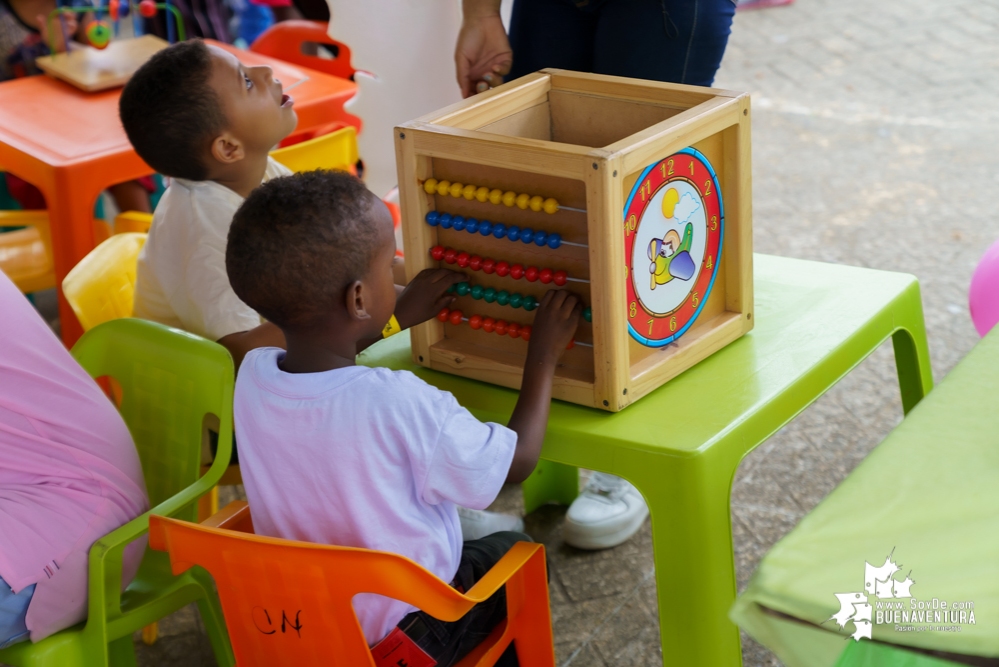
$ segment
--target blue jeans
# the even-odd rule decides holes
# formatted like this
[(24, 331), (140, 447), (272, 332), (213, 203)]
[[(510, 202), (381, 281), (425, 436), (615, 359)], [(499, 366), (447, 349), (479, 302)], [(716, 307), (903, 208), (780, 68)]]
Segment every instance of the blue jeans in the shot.
[(27, 610), (35, 589), (34, 583), (16, 595), (1, 577), (0, 579), (0, 650), (20, 641), (28, 639), (29, 633), (25, 622)]
[(736, 6), (733, 0), (515, 0), (510, 25), (510, 41), (513, 52), (513, 65), (510, 80), (547, 67), (703, 86), (710, 86), (724, 54)]

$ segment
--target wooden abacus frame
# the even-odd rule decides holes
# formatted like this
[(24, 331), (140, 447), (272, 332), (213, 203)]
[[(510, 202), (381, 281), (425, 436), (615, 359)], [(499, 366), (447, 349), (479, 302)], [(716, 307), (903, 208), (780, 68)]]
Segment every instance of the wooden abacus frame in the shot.
[[(576, 282), (568, 284), (592, 310), (592, 324), (581, 323), (576, 346), (563, 355), (552, 391), (556, 398), (616, 412), (749, 331), (753, 325), (750, 122), (749, 97), (743, 93), (548, 69), (517, 80), (395, 128), (407, 276), (410, 280), (423, 269), (448, 265), (431, 257), (430, 249), (438, 245), (477, 255), (566, 271)], [(716, 169), (724, 201), (724, 248), (713, 289), (694, 325), (677, 341), (663, 348), (644, 347), (628, 334), (623, 216), (624, 201), (644, 168), (688, 146), (706, 154)], [(526, 343), (503, 336), (488, 336), (467, 326), (453, 326), (446, 315), (412, 329), (413, 361), (432, 368), (513, 388), (520, 387)], [(568, 244), (554, 251), (542, 245), (510, 244), (495, 238), (429, 225), (425, 215), (432, 210), (557, 232)], [(533, 208), (496, 206), (487, 201), (427, 193), (422, 186), (430, 178), (557, 199), (561, 207), (555, 215)], [(453, 305), (466, 313), (452, 320), (465, 324), (471, 315), (518, 318), (524, 314), (463, 296)], [(526, 288), (539, 299), (552, 285), (469, 272), (471, 283), (499, 289)]]

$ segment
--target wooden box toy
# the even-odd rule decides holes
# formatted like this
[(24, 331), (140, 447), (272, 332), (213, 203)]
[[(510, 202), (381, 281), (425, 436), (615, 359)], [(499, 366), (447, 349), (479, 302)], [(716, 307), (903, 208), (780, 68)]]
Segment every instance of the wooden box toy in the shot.
[(573, 344), (562, 356), (554, 382), (554, 398), (617, 412), (749, 331), (753, 324), (750, 119), (749, 95), (735, 92), (549, 69), (524, 77), (396, 128), (395, 133), (407, 275), (410, 280), (423, 269), (442, 266), (465, 272), (470, 280), (456, 287), (457, 298), (450, 308), (412, 331), (413, 359), (425, 367), (519, 389), (534, 310), (547, 290), (559, 286), (579, 294), (586, 308)]

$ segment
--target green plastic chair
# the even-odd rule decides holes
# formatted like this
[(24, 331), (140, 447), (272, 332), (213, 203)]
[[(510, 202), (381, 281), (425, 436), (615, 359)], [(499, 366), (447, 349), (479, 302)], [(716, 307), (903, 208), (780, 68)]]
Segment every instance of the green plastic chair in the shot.
[[(235, 664), (213, 580), (205, 570), (196, 567), (174, 577), (167, 554), (147, 549), (137, 574), (126, 590), (121, 591), (123, 551), (128, 544), (147, 535), (150, 513), (196, 522), (197, 501), (218, 483), (231, 457), (234, 368), (229, 353), (220, 345), (191, 334), (143, 320), (127, 318), (108, 321), (86, 332), (71, 350), (75, 358), (94, 378), (111, 377), (120, 388), (120, 410), (138, 449), (152, 509), (94, 543), (89, 552), (89, 619), (36, 643), (22, 642), (0, 652), (0, 662), (17, 667), (135, 666), (133, 633), (196, 600), (218, 663), (227, 667)], [(218, 454), (208, 472), (200, 478), (203, 431), (207, 420), (218, 420)]]

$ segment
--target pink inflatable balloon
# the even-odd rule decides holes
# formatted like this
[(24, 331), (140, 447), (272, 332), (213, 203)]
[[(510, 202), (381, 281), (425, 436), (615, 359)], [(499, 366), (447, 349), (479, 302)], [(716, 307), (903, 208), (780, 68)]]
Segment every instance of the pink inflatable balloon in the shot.
[(969, 304), (972, 320), (979, 334), (984, 337), (999, 321), (999, 241), (996, 241), (987, 251), (979, 263), (972, 277), (969, 293)]

